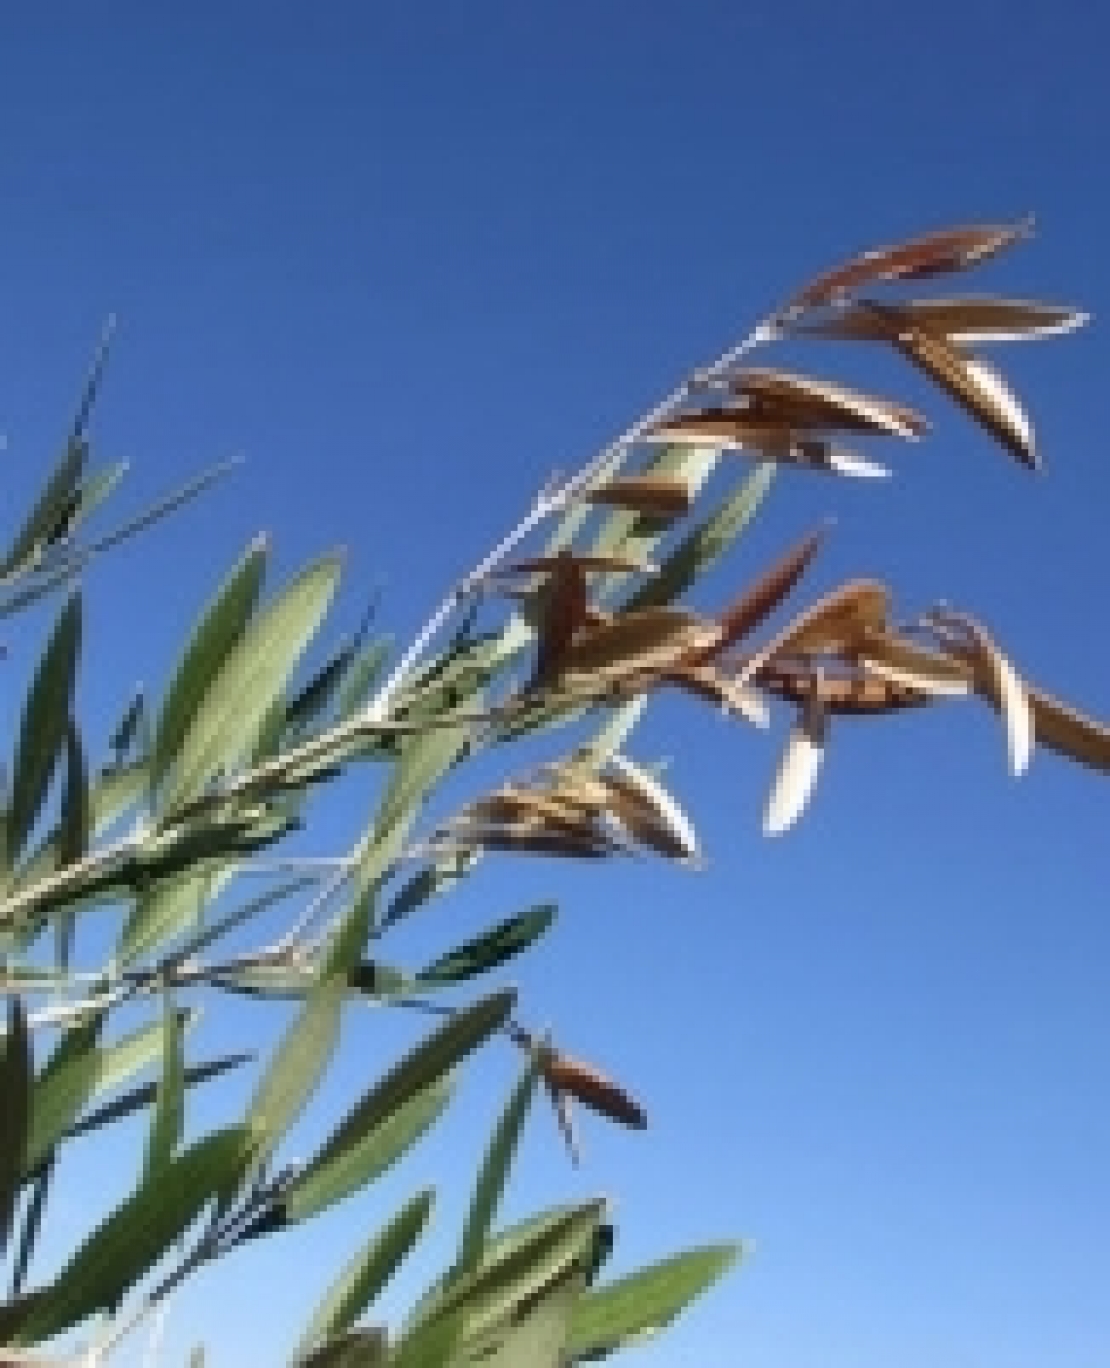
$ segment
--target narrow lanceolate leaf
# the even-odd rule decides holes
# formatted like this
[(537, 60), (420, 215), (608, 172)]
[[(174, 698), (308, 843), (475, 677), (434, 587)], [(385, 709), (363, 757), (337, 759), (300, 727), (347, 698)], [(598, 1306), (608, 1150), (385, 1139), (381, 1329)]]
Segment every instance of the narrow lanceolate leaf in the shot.
[(71, 537), (78, 527), (90, 517), (114, 492), (128, 471), (128, 462), (120, 461), (112, 465), (90, 474), (82, 483), (75, 497), (75, 506), (69, 519), (68, 533)]
[(721, 1245), (688, 1251), (642, 1269), (618, 1281), (583, 1293), (571, 1311), (569, 1334), (566, 1346), (568, 1362), (597, 1360), (648, 1337), (671, 1323), (686, 1307), (722, 1276), (743, 1251), (738, 1245)]
[(697, 839), (691, 823), (677, 802), (654, 777), (625, 757), (615, 753), (610, 759), (604, 778), (610, 792), (609, 807), (617, 820), (636, 840), (673, 858), (694, 861), (700, 856)]
[(158, 1173), (150, 1177), (89, 1236), (19, 1327), (18, 1336), (24, 1343), (50, 1338), (117, 1300), (152, 1267), (187, 1229), (215, 1195), (233, 1182), (242, 1165), (244, 1137), (241, 1127), (231, 1127), (204, 1137)]
[(25, 703), (15, 755), (11, 793), (6, 821), (8, 860), (14, 863), (22, 852), (40, 811), (58, 758), (64, 748), (71, 714), (81, 636), (81, 606), (79, 596), (73, 595), (60, 614)]
[(463, 982), (496, 967), (527, 948), (548, 930), (554, 921), (556, 910), (554, 904), (541, 904), (524, 913), (505, 920), (481, 935), (461, 944), (437, 959), (418, 973), (416, 979), (419, 984), (446, 984)]
[(820, 275), (793, 297), (788, 306), (796, 310), (821, 306), (843, 300), (861, 287), (875, 283), (925, 278), (965, 270), (986, 260), (1028, 235), (1032, 227), (1031, 219), (1012, 225), (977, 225), (935, 231), (892, 245), (865, 251), (842, 265)]
[(76, 724), (71, 721), (67, 729), (65, 783), (62, 796), (59, 835), (59, 857), (62, 867), (83, 857), (87, 853), (90, 824), (90, 806), (88, 777), (83, 748)]
[(298, 1016), (287, 1029), (259, 1085), (247, 1115), (246, 1124), (255, 1158), (260, 1161), (271, 1154), (319, 1085), (338, 1040), (341, 1011), (346, 989), (346, 981), (335, 977), (319, 979)]
[(803, 708), (801, 715), (791, 730), (765, 809), (763, 828), (766, 835), (781, 835), (794, 824), (808, 803), (814, 788), (824, 753), (826, 724), (823, 706), (811, 699)]
[(8, 553), (0, 563), (0, 576), (6, 576), (31, 563), (37, 550), (49, 543), (68, 509), (72, 506), (77, 495), (87, 456), (87, 445), (79, 438), (68, 442), (64, 452)]
[(220, 587), (197, 621), (167, 691), (155, 729), (150, 775), (151, 786), (157, 786), (171, 767), (202, 702), (235, 645), (239, 642), (256, 607), (265, 573), (268, 548), (267, 538), (261, 537), (255, 539)]
[(511, 1094), (495, 1129), (480, 1170), (462, 1234), (457, 1264), (458, 1271), (464, 1273), (476, 1267), (491, 1231), (540, 1074), (545, 1047), (537, 1046), (532, 1050), (530, 1058)]
[(750, 422), (784, 426), (793, 430), (844, 431), (881, 434), (915, 440), (926, 431), (927, 423), (921, 415), (893, 401), (861, 393), (832, 382), (786, 372), (752, 368), (737, 372), (729, 378), (729, 388), (744, 400), (742, 412)]
[(163, 1017), (162, 1072), (157, 1088), (155, 1107), (145, 1156), (144, 1173), (148, 1180), (166, 1170), (181, 1139), (184, 1125), (185, 1069), (184, 1065), (181, 1020), (174, 1006), (172, 995), (166, 992)]
[(420, 1237), (432, 1211), (434, 1195), (431, 1189), (425, 1189), (412, 1198), (383, 1229), (377, 1232), (346, 1266), (314, 1313), (294, 1357), (308, 1354), (314, 1347), (348, 1330), (385, 1287), (402, 1261)]
[(714, 653), (727, 649), (741, 640), (777, 608), (793, 590), (812, 562), (824, 540), (825, 530), (819, 530), (798, 543), (743, 592), (718, 618), (721, 631), (721, 639)]
[(198, 795), (217, 774), (235, 765), (250, 752), (273, 705), (322, 620), (338, 584), (342, 560), (337, 556), (326, 557), (308, 567), (274, 600), (258, 613), (233, 648), (213, 681), (209, 685), (185, 733), (168, 780), (167, 810)]
[[(19, 1241), (15, 1251), (12, 1270), (11, 1289), (11, 1299), (18, 1298), (24, 1286), (31, 1259), (36, 1246), (56, 1161), (56, 1152), (51, 1153), (37, 1170), (22, 1215)], [(0, 1323), (0, 1341), (4, 1338), (2, 1323)]]
[(927, 696), (962, 696), (967, 694), (974, 680), (974, 674), (964, 662), (921, 646), (894, 633), (870, 633), (859, 656), (859, 663), (865, 671)]
[(354, 1106), (289, 1190), (286, 1206), (290, 1219), (300, 1219), (321, 1207), (320, 1194), (336, 1191), (345, 1183), (348, 1166), (361, 1169), (358, 1153), (361, 1145), (374, 1143), (375, 1133), (399, 1111), (412, 1103), (421, 1114), (426, 1104), (429, 1119), (445, 1098), (427, 1091), (440, 1086), (448, 1073), (467, 1055), (507, 1022), (516, 997), (512, 991), (501, 991), (454, 1015), (400, 1062)]
[(1040, 466), (1031, 422), (1016, 397), (998, 372), (984, 360), (965, 351), (952, 342), (920, 332), (906, 331), (897, 334), (892, 340), (897, 349), (939, 385), (1016, 458), (1023, 464), (1034, 469)]
[[(1084, 325), (1090, 316), (1084, 311), (1070, 307), (986, 297), (966, 297), (956, 299), (911, 301), (898, 304), (890, 310), (906, 328), (945, 338), (958, 345), (967, 346), (1040, 339), (1065, 334)], [(889, 336), (889, 325), (865, 302), (859, 306), (840, 311), (830, 319), (805, 328), (805, 332), (826, 337), (884, 342)]]
[(1105, 772), (1110, 772), (1110, 728), (1073, 708), (1034, 686), (1025, 685), (1026, 694), (1032, 713), (1035, 738), (1040, 743), (1087, 766)]
[(296, 1368), (388, 1368), (395, 1368), (395, 1361), (389, 1354), (387, 1331), (382, 1327), (354, 1329), (336, 1337), (321, 1345), (296, 1362)]
[(30, 1124), (33, 1070), (30, 1041), (21, 999), (14, 995), (9, 999), (7, 1031), (0, 1046), (0, 1201), (0, 1254), (6, 1248), (20, 1188)]
[(735, 491), (704, 521), (691, 531), (665, 559), (658, 572), (632, 595), (626, 606), (631, 610), (670, 604), (688, 589), (700, 575), (709, 569), (739, 537), (766, 495), (774, 478), (776, 468), (773, 462), (767, 462), (754, 469), (741, 486)]
[(417, 1090), (357, 1132), (348, 1132), (341, 1143), (333, 1146), (330, 1141), (289, 1188), (283, 1200), (283, 1215), (287, 1222), (301, 1221), (317, 1214), (353, 1192), (367, 1187), (404, 1155), (441, 1116), (452, 1096), (452, 1080), (445, 1075)]

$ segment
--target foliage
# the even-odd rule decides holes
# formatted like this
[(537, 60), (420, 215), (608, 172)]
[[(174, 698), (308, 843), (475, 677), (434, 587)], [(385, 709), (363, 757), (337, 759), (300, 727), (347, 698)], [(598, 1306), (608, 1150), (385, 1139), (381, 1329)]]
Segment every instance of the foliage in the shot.
[[(372, 1182), (411, 1148), (447, 1107), (467, 1057), (497, 1037), (522, 1053), (523, 1067), (481, 1162), (457, 1255), (394, 1335), (358, 1323), (433, 1219), (433, 1192), (420, 1190), (348, 1260), (291, 1353), (300, 1365), (557, 1365), (599, 1359), (665, 1326), (738, 1257), (737, 1245), (691, 1250), (607, 1284), (596, 1281), (614, 1238), (602, 1201), (553, 1208), (505, 1230), (496, 1221), (525, 1119), (536, 1094), (546, 1090), (573, 1153), (576, 1104), (629, 1128), (647, 1124), (642, 1107), (624, 1088), (520, 1023), (514, 993), (496, 989), (461, 1006), (449, 995), (541, 941), (556, 913), (544, 904), (502, 920), (415, 971), (378, 960), (379, 943), (398, 922), (500, 852), (601, 861), (635, 850), (694, 864), (701, 852), (690, 821), (648, 762), (628, 754), (629, 738), (649, 695), (666, 685), (724, 709), (744, 724), (769, 725), (768, 701), (785, 700), (794, 717), (764, 815), (767, 834), (785, 832), (804, 811), (838, 715), (878, 716), (967, 696), (980, 698), (1002, 716), (1011, 771), (1023, 772), (1035, 740), (1099, 769), (1110, 769), (1110, 732), (1023, 679), (979, 620), (945, 607), (895, 626), (886, 585), (849, 581), (754, 645), (751, 638), (799, 586), (824, 537), (810, 534), (713, 617), (683, 608), (678, 600), (740, 537), (783, 465), (867, 478), (884, 470), (843, 445), (844, 438), (920, 439), (926, 420), (901, 404), (816, 378), (739, 364), (752, 349), (786, 336), (887, 344), (928, 376), (1025, 467), (1039, 464), (1030, 420), (980, 346), (1064, 332), (1084, 321), (1077, 311), (1002, 299), (886, 299), (890, 285), (966, 270), (1020, 241), (1028, 225), (952, 229), (865, 254), (821, 276), (565, 482), (546, 489), (514, 530), (453, 589), (382, 682), (389, 646), (363, 628), (305, 673), (341, 578), (342, 558), (325, 555), (266, 597), (267, 540), (253, 540), (199, 617), (157, 708), (140, 695), (126, 705), (102, 768), (90, 768), (73, 704), (82, 644), (81, 578), (94, 558), (184, 504), (225, 471), (219, 467), (109, 532), (87, 540), (84, 525), (119, 484), (120, 467), (90, 472), (88, 424), (108, 349), (104, 338), (61, 456), (0, 566), (0, 617), (64, 593), (22, 708), (0, 826), (0, 937), (9, 1010), (0, 1063), (0, 1239), (11, 1244), (12, 1294), (0, 1311), (0, 1337), (12, 1361), (35, 1361), (21, 1350), (76, 1328), (86, 1337), (85, 1363), (98, 1363), (187, 1277), (238, 1247), (303, 1222)], [(145, 1111), (150, 1133), (133, 1193), (101, 1221), (53, 1280), (25, 1289), (52, 1176), (69, 1142)], [(187, 1064), (188, 995), (201, 987), (302, 1004), (265, 1065), (243, 1116), (186, 1144), (188, 1095), (206, 1079), (246, 1062), (240, 1053)], [(440, 1016), (439, 1025), (353, 1103), (305, 1164), (282, 1164), (282, 1141), (327, 1073), (350, 998)], [(286, 861), (262, 893), (245, 898), (243, 876), (262, 872), (258, 855), (310, 820), (315, 790), (355, 767), (380, 775), (377, 804), (359, 840), (334, 861)], [(446, 823), (421, 826), (426, 803), (443, 779), (476, 755), (567, 726), (578, 729), (564, 755), (471, 799)], [(75, 928), (91, 907), (116, 910), (115, 950), (89, 974), (71, 968)], [(284, 933), (249, 953), (218, 958), (220, 938), (283, 905), (295, 908)], [(713, 507), (697, 510), (708, 474), (737, 455), (756, 466)], [(108, 1034), (114, 1011), (149, 1002), (152, 1018), (121, 1038)], [(515, 549), (556, 516), (546, 549), (513, 562)], [(513, 605), (488, 624), (498, 595)]]

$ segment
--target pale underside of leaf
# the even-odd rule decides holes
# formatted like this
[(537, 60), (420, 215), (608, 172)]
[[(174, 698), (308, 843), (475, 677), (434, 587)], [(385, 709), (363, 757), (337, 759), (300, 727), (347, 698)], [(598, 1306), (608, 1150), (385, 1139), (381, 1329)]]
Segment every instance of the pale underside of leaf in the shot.
[(806, 807), (813, 792), (824, 755), (824, 726), (815, 709), (808, 708), (791, 729), (765, 808), (763, 830), (769, 836), (782, 834), (794, 825)]

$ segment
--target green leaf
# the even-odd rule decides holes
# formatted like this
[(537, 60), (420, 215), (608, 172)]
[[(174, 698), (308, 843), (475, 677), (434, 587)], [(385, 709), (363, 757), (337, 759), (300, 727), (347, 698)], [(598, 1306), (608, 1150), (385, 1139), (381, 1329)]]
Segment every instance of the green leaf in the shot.
[(337, 1187), (349, 1192), (352, 1172), (363, 1175), (367, 1152), (376, 1159), (379, 1129), (404, 1109), (405, 1124), (398, 1123), (401, 1136), (416, 1130), (421, 1117), (429, 1125), (444, 1100), (434, 1089), (462, 1059), (504, 1025), (510, 1014), (516, 997), (512, 991), (501, 991), (456, 1014), (405, 1057), (354, 1106), (289, 1190), (286, 1202), (289, 1219), (300, 1219), (309, 1212), (320, 1209), (322, 1193), (330, 1195)]
[(121, 461), (89, 475), (83, 481), (76, 495), (76, 505), (69, 522), (68, 535), (72, 536), (80, 524), (87, 520), (113, 493), (127, 473), (129, 466), (127, 461)]
[(198, 867), (194, 861), (184, 872), (149, 883), (140, 890), (130, 914), (121, 931), (115, 954), (123, 965), (129, 965), (155, 948), (183, 932), (192, 930), (201, 924), (205, 907), (216, 892), (220, 867), (214, 862), (203, 863)]
[[(131, 1089), (83, 1116), (65, 1131), (62, 1140), (69, 1140), (91, 1132), (134, 1113), (156, 1101), (158, 1082), (149, 1082)], [(252, 1062), (255, 1056), (249, 1052), (240, 1052), (222, 1056), (185, 1068), (183, 1078), (184, 1085), (187, 1089), (246, 1063)]]
[(90, 807), (88, 777), (83, 748), (76, 724), (70, 721), (66, 732), (66, 759), (65, 782), (61, 803), (59, 838), (59, 859), (63, 866), (82, 858), (87, 853), (90, 827)]
[(425, 1189), (412, 1198), (381, 1231), (377, 1232), (346, 1266), (314, 1313), (297, 1350), (298, 1355), (307, 1355), (314, 1345), (327, 1341), (349, 1329), (385, 1287), (402, 1261), (419, 1238), (430, 1216), (435, 1196), (431, 1189)]
[(462, 982), (487, 971), (520, 953), (546, 932), (553, 923), (557, 908), (552, 904), (540, 904), (526, 912), (504, 920), (480, 936), (467, 941), (436, 960), (416, 975), (417, 982), (424, 984), (450, 984)]
[(542, 1058), (541, 1050), (535, 1050), (513, 1090), (496, 1127), (480, 1171), (462, 1235), (457, 1263), (458, 1270), (468, 1272), (477, 1266), (492, 1227), (529, 1109), (534, 1096)]
[[(36, 1173), (22, 1217), (19, 1242), (13, 1262), (11, 1288), (12, 1297), (18, 1297), (23, 1287), (30, 1262), (38, 1237), (55, 1164), (55, 1156), (53, 1151)], [(4, 1338), (3, 1330), (0, 1326), (0, 1343)]]
[(373, 1182), (406, 1152), (441, 1115), (451, 1098), (450, 1078), (439, 1078), (394, 1107), (388, 1113), (359, 1133), (348, 1135), (340, 1146), (328, 1145), (291, 1184), (284, 1197), (284, 1215), (287, 1222), (303, 1221)]
[(171, 766), (206, 694), (235, 646), (240, 640), (257, 605), (265, 573), (268, 547), (267, 538), (259, 537), (254, 540), (203, 611), (194, 628), (167, 692), (155, 730), (150, 775), (151, 787), (159, 785)]
[(727, 1270), (743, 1250), (739, 1245), (719, 1245), (693, 1250), (664, 1260), (603, 1287), (585, 1292), (574, 1307), (567, 1347), (568, 1356), (575, 1361), (597, 1359), (649, 1336), (668, 1324)]
[(742, 532), (768, 492), (776, 471), (775, 462), (763, 462), (756, 467), (741, 486), (711, 515), (688, 534), (663, 562), (658, 572), (645, 581), (624, 606), (628, 611), (671, 604), (694, 583), (696, 578), (718, 560)]
[(563, 1368), (571, 1362), (564, 1354), (572, 1314), (583, 1285), (582, 1274), (575, 1272), (542, 1295), (534, 1307), (505, 1330), (495, 1334), (490, 1341), (475, 1346), (465, 1356), (465, 1363), (479, 1365), (483, 1368)]
[(534, 1299), (586, 1266), (604, 1208), (603, 1202), (595, 1201), (577, 1207), (557, 1209), (521, 1224), (488, 1246), (478, 1266), (457, 1277), (450, 1278), (418, 1311), (418, 1324), (458, 1315), (463, 1318), (463, 1340), (474, 1341), (508, 1325)]
[(297, 1368), (383, 1368), (389, 1359), (386, 1333), (382, 1328), (359, 1329), (349, 1332), (317, 1348), (305, 1359), (298, 1361)]
[(19, 1327), (19, 1339), (23, 1344), (49, 1338), (118, 1300), (128, 1288), (138, 1281), (187, 1230), (214, 1195), (232, 1183), (242, 1167), (245, 1137), (241, 1127), (231, 1127), (206, 1136), (144, 1182), (85, 1241)]
[(42, 806), (57, 759), (65, 743), (72, 707), (81, 636), (81, 605), (79, 596), (74, 594), (61, 612), (38, 669), (24, 708), (16, 751), (11, 795), (7, 815), (7, 849), (9, 862), (18, 860)]
[(297, 1017), (287, 1029), (258, 1087), (246, 1118), (253, 1156), (257, 1162), (269, 1157), (319, 1085), (338, 1040), (341, 1012), (346, 985), (342, 978), (329, 978), (317, 982)]
[(327, 610), (338, 583), (342, 563), (337, 555), (321, 559), (298, 575), (285, 591), (256, 615), (207, 689), (188, 727), (167, 784), (165, 804), (167, 811), (199, 795), (218, 773), (232, 767), (250, 751), (271, 708)]
[(79, 437), (68, 442), (64, 452), (8, 553), (0, 564), (0, 577), (10, 575), (31, 562), (37, 549), (45, 546), (55, 532), (66, 511), (75, 499), (87, 457), (87, 445)]
[[(26, 1156), (26, 1171), (33, 1170), (73, 1124), (86, 1105), (94, 1098), (110, 1091), (160, 1057), (162, 1046), (162, 1024), (156, 1021), (138, 1029), (111, 1046), (98, 1046), (90, 1027), (80, 1027), (69, 1033), (35, 1082), (32, 1106), (32, 1121)], [(184, 1013), (183, 1025), (188, 1026), (192, 1020), (191, 1013)]]
[(365, 704), (370, 691), (380, 677), (393, 646), (392, 638), (386, 637), (367, 644), (353, 659), (342, 679), (336, 703), (336, 716), (341, 719), (348, 717)]
[[(469, 739), (470, 727), (466, 722), (455, 726), (434, 724), (425, 732), (406, 738), (376, 813), (375, 830), (381, 836), (408, 820), (435, 785), (459, 758)], [(439, 716), (450, 717), (450, 712)]]
[(170, 992), (165, 993), (163, 1018), (162, 1073), (157, 1089), (155, 1108), (145, 1157), (144, 1174), (148, 1180), (167, 1169), (183, 1134), (185, 1077), (181, 1023)]
[(5, 1249), (14, 1215), (20, 1187), (29, 1130), (33, 1071), (31, 1046), (21, 999), (15, 995), (9, 999), (7, 1031), (0, 1056), (0, 1193), (0, 1254)]
[(408, 880), (393, 898), (380, 924), (379, 930), (384, 930), (401, 920), (433, 897), (448, 891), (463, 879), (475, 865), (479, 856), (474, 850), (466, 850), (442, 858), (419, 871)]

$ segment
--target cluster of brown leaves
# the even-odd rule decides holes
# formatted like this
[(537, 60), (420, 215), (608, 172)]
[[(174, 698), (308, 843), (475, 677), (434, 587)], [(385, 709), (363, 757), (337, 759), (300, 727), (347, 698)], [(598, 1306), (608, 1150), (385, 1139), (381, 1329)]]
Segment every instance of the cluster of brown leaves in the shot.
[[(821, 546), (821, 532), (805, 538), (713, 618), (668, 605), (609, 611), (590, 601), (591, 578), (652, 572), (652, 567), (615, 555), (580, 555), (569, 550), (519, 563), (506, 573), (521, 577), (537, 630), (536, 662), (525, 700), (580, 702), (631, 697), (664, 684), (679, 688), (759, 725), (768, 724), (767, 697), (792, 703), (796, 718), (765, 809), (764, 828), (771, 835), (791, 826), (809, 799), (824, 753), (830, 718), (844, 714), (877, 716), (955, 696), (978, 695), (1004, 717), (1011, 771), (1024, 772), (1036, 740), (1087, 765), (1110, 770), (1110, 732), (1022, 679), (981, 624), (961, 614), (934, 612), (909, 629), (892, 626), (889, 590), (872, 580), (847, 583), (803, 612), (761, 647), (741, 653), (737, 650), (794, 589)], [(1030, 223), (945, 230), (865, 253), (818, 277), (792, 298), (776, 318), (777, 332), (891, 345), (935, 382), (1026, 467), (1039, 464), (1031, 422), (1004, 379), (976, 350), (989, 343), (1045, 337), (1071, 331), (1086, 320), (1079, 309), (981, 296), (893, 302), (861, 297), (862, 289), (959, 272), (985, 261), (1028, 235)], [(645, 441), (753, 452), (758, 458), (855, 475), (885, 474), (885, 469), (842, 445), (844, 438), (877, 435), (916, 441), (928, 430), (925, 418), (903, 404), (820, 379), (779, 370), (746, 368), (713, 379), (724, 395), (714, 406), (698, 405), (654, 426)], [(697, 841), (684, 814), (652, 776), (619, 756), (598, 774), (569, 761), (546, 770), (538, 781), (506, 785), (470, 806), (440, 835), (464, 846), (596, 857), (637, 845), (685, 861), (697, 856)], [(650, 470), (614, 478), (589, 493), (590, 501), (626, 509), (665, 523), (690, 509), (691, 493), (682, 478)]]

